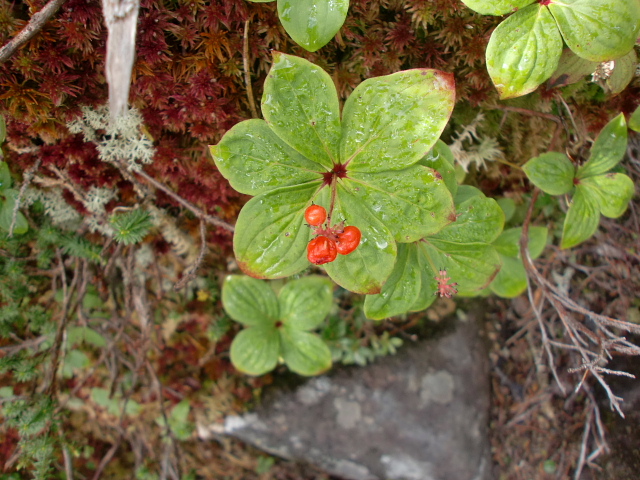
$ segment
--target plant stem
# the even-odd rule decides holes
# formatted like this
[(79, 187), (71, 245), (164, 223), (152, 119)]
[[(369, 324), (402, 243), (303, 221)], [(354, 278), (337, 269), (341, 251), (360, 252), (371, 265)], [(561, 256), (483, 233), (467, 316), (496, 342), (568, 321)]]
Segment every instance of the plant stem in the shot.
[(331, 224), (331, 220), (333, 212), (335, 206), (335, 202), (337, 189), (337, 177), (334, 175), (331, 182), (330, 186), (331, 192), (331, 197), (330, 206), (327, 218), (327, 224), (330, 228)]
[(253, 118), (259, 118), (256, 107), (254, 98), (250, 76), (249, 63), (249, 50), (248, 33), (251, 19), (250, 18), (245, 21), (243, 39), (243, 66), (244, 72), (245, 82), (249, 104)]

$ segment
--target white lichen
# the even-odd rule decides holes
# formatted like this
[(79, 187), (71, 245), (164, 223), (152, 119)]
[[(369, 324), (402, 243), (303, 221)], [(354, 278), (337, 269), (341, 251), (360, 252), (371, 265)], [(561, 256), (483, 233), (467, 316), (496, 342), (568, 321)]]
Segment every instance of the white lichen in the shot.
[(96, 144), (101, 160), (109, 163), (118, 165), (124, 162), (130, 171), (140, 171), (143, 164), (150, 164), (155, 153), (152, 140), (142, 132), (143, 119), (139, 111), (133, 108), (128, 111), (126, 115), (120, 116), (114, 122), (110, 118), (107, 106), (103, 106), (96, 109), (82, 107), (82, 116), (66, 124), (71, 133), (81, 133), (86, 140)]
[(454, 136), (454, 142), (449, 146), (457, 162), (467, 173), (470, 165), (474, 163), (479, 167), (485, 167), (485, 162), (492, 161), (505, 157), (496, 139), (491, 137), (478, 134), (477, 130), (480, 125), (485, 119), (483, 114), (479, 113), (473, 121)]

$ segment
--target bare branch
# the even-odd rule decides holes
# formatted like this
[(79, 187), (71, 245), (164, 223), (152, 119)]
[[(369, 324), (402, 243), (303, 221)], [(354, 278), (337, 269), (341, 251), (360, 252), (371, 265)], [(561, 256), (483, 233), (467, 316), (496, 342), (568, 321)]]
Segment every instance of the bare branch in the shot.
[(202, 262), (206, 252), (206, 228), (204, 220), (201, 219), (200, 224), (201, 248), (198, 257), (192, 266), (186, 271), (184, 275), (173, 287), (175, 291), (182, 289), (185, 285), (196, 277), (196, 273), (200, 266)]
[(38, 12), (33, 15), (25, 28), (20, 32), (4, 46), (0, 50), (0, 64), (5, 62), (21, 47), (35, 36), (52, 17), (66, 0), (52, 0)]
[(222, 220), (206, 213), (197, 207), (181, 197), (172, 191), (166, 186), (143, 171), (138, 172), (138, 174), (158, 189), (163, 191), (185, 207), (193, 212), (198, 217), (213, 225), (223, 228), (231, 232), (235, 231), (235, 227)]
[[(564, 386), (560, 380), (555, 365), (553, 354), (551, 350), (548, 335), (539, 308), (533, 298), (533, 293), (529, 279), (527, 275), (527, 291), (531, 306), (538, 323), (549, 365), (555, 380), (563, 394), (566, 394)], [(530, 262), (528, 255), (528, 234), (534, 205), (540, 192), (536, 188), (523, 225), (522, 235), (520, 241), (521, 255), (524, 260), (526, 254), (527, 258)], [(527, 267), (527, 262), (523, 262), (526, 269)]]

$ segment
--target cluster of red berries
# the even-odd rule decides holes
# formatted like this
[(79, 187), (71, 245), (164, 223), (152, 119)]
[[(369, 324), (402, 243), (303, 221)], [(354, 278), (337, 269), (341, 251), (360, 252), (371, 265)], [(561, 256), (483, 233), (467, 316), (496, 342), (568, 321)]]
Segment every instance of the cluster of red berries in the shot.
[(319, 265), (331, 262), (336, 259), (338, 254), (347, 255), (351, 253), (359, 246), (361, 238), (361, 232), (356, 226), (348, 226), (344, 227), (344, 221), (332, 227), (328, 224), (324, 227), (322, 226), (327, 219), (327, 213), (324, 207), (317, 205), (310, 205), (305, 212), (305, 218), (308, 223), (314, 230), (316, 237), (309, 242), (307, 249), (307, 256), (309, 261), (315, 265)]

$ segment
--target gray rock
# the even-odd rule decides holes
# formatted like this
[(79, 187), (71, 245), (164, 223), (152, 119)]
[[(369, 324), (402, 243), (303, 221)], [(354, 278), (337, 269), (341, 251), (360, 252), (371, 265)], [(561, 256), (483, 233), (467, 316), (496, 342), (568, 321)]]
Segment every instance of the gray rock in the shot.
[(492, 479), (490, 449), (487, 429), (489, 406), (488, 360), (474, 321), (459, 322), (454, 331), (439, 338), (404, 347), (397, 356), (387, 357), (368, 367), (337, 369), (329, 375), (313, 378), (293, 391), (273, 391), (255, 412), (239, 417), (227, 417), (224, 428), (225, 434), (236, 437), (270, 453), (289, 459), (314, 464), (332, 474), (354, 480), (487, 480)]

